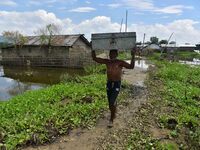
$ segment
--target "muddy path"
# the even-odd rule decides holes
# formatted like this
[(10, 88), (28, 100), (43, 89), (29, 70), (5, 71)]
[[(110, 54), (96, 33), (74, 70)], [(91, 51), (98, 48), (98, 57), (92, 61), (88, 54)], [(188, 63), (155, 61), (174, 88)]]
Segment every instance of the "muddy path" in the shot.
[(135, 67), (135, 69), (133, 70), (129, 70), (125, 69), (123, 75), (123, 79), (131, 85), (130, 92), (129, 90), (130, 95), (128, 99), (124, 100), (123, 100), (118, 104), (117, 117), (115, 120), (113, 128), (107, 128), (107, 125), (109, 117), (109, 111), (105, 112), (98, 121), (96, 126), (94, 128), (87, 130), (89, 129), (77, 129), (70, 131), (69, 135), (63, 136), (58, 138), (51, 144), (35, 147), (30, 147), (23, 149), (26, 150), (81, 150), (106, 149), (103, 145), (109, 137), (112, 133), (112, 135), (120, 130), (126, 130), (127, 128), (127, 124), (133, 119), (132, 117), (133, 115), (147, 99), (147, 90), (144, 84), (145, 79), (147, 75), (147, 68)]

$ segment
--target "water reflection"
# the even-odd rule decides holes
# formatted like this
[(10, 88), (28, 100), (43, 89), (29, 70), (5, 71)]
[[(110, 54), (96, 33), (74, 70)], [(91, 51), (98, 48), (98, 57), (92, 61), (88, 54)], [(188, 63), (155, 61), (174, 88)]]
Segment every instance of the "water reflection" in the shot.
[(26, 91), (31, 90), (33, 90), (45, 87), (49, 85), (55, 84), (60, 82), (61, 76), (65, 75), (63, 74), (68, 74), (72, 76), (80, 75), (84, 75), (85, 73), (82, 69), (78, 69), (58, 68), (45, 68), (43, 67), (39, 68), (15, 67), (6, 67), (0, 66), (0, 101), (8, 99), (16, 95), (21, 94)]
[[(140, 60), (135, 60), (135, 67), (141, 68), (142, 69), (147, 70), (149, 66), (146, 62), (145, 60), (141, 59), (142, 60), (138, 59)], [(132, 61), (128, 60), (126, 62), (130, 63)]]
[(0, 100), (5, 100), (11, 98), (13, 96), (21, 94), (26, 91), (31, 90), (38, 89), (44, 87), (46, 87), (46, 85), (41, 84), (27, 83), (23, 83), (19, 81), (17, 81), (13, 79), (4, 77), (0, 77)]
[(179, 62), (182, 64), (195, 65), (200, 65), (200, 59), (193, 58), (193, 60), (191, 61), (184, 61), (180, 60)]

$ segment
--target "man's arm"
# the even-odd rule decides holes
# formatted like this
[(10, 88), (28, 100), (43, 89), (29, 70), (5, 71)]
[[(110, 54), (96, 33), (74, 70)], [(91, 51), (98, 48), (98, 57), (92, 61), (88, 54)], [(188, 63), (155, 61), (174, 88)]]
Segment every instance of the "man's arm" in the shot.
[(100, 58), (96, 57), (96, 55), (95, 51), (92, 51), (92, 59), (98, 63), (103, 64), (107, 64), (109, 60), (107, 59)]
[(132, 57), (131, 62), (130, 64), (124, 61), (122, 61), (122, 67), (124, 67), (128, 69), (133, 69), (135, 66), (135, 55), (136, 49), (134, 48), (131, 52)]

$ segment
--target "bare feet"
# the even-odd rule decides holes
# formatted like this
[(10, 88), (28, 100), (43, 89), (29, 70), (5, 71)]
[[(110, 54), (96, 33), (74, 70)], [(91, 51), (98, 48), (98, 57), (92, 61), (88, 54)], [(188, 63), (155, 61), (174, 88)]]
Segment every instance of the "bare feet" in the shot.
[(112, 128), (113, 126), (113, 121), (109, 121), (108, 125), (107, 126), (108, 128)]

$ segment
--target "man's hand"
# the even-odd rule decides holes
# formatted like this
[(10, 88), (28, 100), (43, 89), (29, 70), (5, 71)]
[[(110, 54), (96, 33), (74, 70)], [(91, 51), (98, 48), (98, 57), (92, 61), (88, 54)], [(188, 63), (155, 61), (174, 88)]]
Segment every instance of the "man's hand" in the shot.
[(91, 53), (92, 55), (92, 59), (98, 63), (103, 64), (107, 64), (109, 61), (110, 60), (96, 57), (96, 54), (94, 50), (93, 49)]

